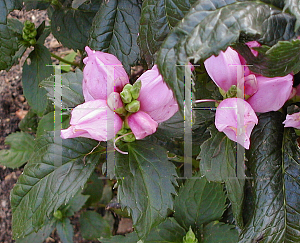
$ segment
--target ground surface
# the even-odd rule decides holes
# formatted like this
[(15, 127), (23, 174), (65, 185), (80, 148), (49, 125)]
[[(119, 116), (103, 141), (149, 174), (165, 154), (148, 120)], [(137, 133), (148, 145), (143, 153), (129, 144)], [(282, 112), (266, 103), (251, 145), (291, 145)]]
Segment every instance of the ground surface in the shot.
[[(14, 132), (19, 131), (18, 125), (20, 121), (25, 115), (29, 107), (23, 94), (21, 81), (22, 73), (22, 65), (30, 51), (29, 49), (18, 65), (13, 66), (10, 71), (0, 71), (0, 150), (8, 147), (4, 143), (5, 137)], [(16, 182), (18, 177), (22, 172), (23, 168), (13, 170), (0, 165), (0, 243), (7, 243), (16, 242), (12, 239), (11, 224), (11, 214), (9, 196), (11, 190)], [(19, 18), (22, 22), (26, 19), (31, 20), (37, 26), (44, 20), (49, 21), (45, 11), (34, 11), (28, 11), (30, 12), (20, 11), (14, 11), (11, 15), (15, 18)], [(70, 219), (74, 227), (74, 243), (83, 243), (94, 242), (82, 239), (79, 229), (78, 216), (76, 215)], [(53, 36), (47, 38), (45, 45), (55, 54), (60, 53), (65, 50), (55, 39)], [(130, 232), (132, 229), (131, 221), (126, 219), (122, 219), (118, 231), (119, 234)], [(44, 242), (50, 243), (51, 242), (60, 242), (59, 238), (54, 231), (48, 239)]]

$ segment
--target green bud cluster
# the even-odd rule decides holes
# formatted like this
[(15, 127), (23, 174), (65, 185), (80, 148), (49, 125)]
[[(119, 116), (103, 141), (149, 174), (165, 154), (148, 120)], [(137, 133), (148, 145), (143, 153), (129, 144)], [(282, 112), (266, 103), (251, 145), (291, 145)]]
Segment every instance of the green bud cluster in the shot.
[(61, 220), (63, 217), (63, 215), (61, 211), (59, 210), (58, 210), (54, 212), (53, 215), (56, 219)]
[(37, 31), (36, 31), (34, 23), (31, 22), (27, 20), (24, 22), (23, 33), (22, 31), (22, 36), (25, 41), (31, 45), (34, 45), (36, 43), (36, 39), (35, 38), (37, 34)]
[(236, 85), (232, 85), (228, 91), (226, 92), (220, 88), (219, 88), (221, 95), (225, 98), (223, 99), (232, 98), (238, 97), (237, 96), (238, 91), (240, 91), (237, 87)]
[(134, 113), (140, 110), (140, 102), (136, 99), (139, 97), (139, 93), (141, 88), (141, 82), (139, 79), (138, 81), (133, 84), (134, 85), (128, 84), (126, 84), (123, 89), (123, 90), (120, 94), (122, 101), (125, 105), (125, 109), (127, 112)]
[(198, 240), (195, 236), (195, 235), (192, 230), (190, 226), (188, 233), (187, 231), (187, 233), (185, 237), (184, 235), (183, 242), (184, 243), (198, 243)]
[(131, 134), (129, 134), (121, 138), (122, 141), (127, 142), (134, 142), (136, 139), (133, 133), (131, 133), (129, 132), (132, 132), (130, 128), (125, 128), (125, 125), (123, 125), (123, 128), (116, 134), (121, 136), (126, 134), (129, 133)]

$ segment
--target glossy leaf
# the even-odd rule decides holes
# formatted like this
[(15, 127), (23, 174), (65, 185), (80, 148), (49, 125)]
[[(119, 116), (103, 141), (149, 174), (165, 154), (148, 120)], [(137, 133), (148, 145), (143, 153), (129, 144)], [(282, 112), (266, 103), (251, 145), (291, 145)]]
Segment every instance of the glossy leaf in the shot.
[(41, 228), (48, 217), (62, 205), (67, 203), (77, 192), (79, 188), (83, 187), (93, 170), (99, 159), (99, 153), (96, 152), (102, 149), (98, 147), (93, 154), (88, 154), (98, 143), (89, 139), (80, 138), (63, 140), (61, 145), (59, 140), (53, 138), (53, 133), (49, 133), (38, 140), (36, 147), (36, 151), (24, 169), (23, 173), (19, 178), (17, 183), (11, 193), (11, 204), (13, 215), (12, 226), (14, 237), (23, 237)]
[(135, 64), (139, 57), (139, 48), (137, 44), (137, 39), (139, 31), (139, 26), (141, 7), (141, 0), (110, 0), (101, 6), (94, 19), (90, 34), (89, 45), (92, 49), (110, 53), (116, 56), (122, 63), (127, 72), (130, 73), (130, 66)]
[(284, 131), (282, 123), (283, 117), (281, 113), (277, 112), (271, 112), (259, 115), (259, 124), (254, 128), (251, 138), (252, 143), (247, 157), (249, 161), (249, 166), (253, 180), (253, 189), (254, 197), (253, 201), (254, 207), (251, 219), (240, 236), (240, 242), (247, 242), (257, 240), (264, 242), (296, 242), (300, 240), (300, 229), (298, 224), (300, 217), (299, 213), (300, 201), (298, 191), (300, 182), (298, 173), (300, 169), (299, 162), (300, 151), (297, 145), (295, 136), (290, 128)]
[(259, 48), (254, 48), (260, 53), (256, 58), (247, 46), (243, 45), (236, 45), (236, 49), (246, 60), (250, 70), (261, 75), (271, 77), (284, 76), (290, 73), (298, 73), (300, 70), (300, 40), (297, 39), (290, 42), (286, 41), (281, 41), (271, 47), (263, 46)]
[[(288, 40), (296, 36), (293, 30), (295, 22), (295, 18), (278, 10), (258, 1), (246, 1), (238, 2), (234, 0), (223, 1), (215, 0), (210, 0), (197, 2), (189, 12), (177, 26), (172, 31), (165, 40), (158, 54), (157, 63), (160, 71), (165, 81), (173, 91), (180, 107), (183, 111), (184, 91), (184, 69), (179, 66), (187, 64), (190, 59), (194, 59), (195, 62), (201, 60), (203, 61), (212, 55), (218, 55), (221, 50), (225, 50), (228, 46), (238, 40), (241, 32), (251, 36), (259, 36), (259, 40), (264, 43), (269, 45), (273, 45), (279, 40)], [(272, 29), (276, 29), (276, 32), (270, 31)]]
[(39, 120), (37, 114), (30, 109), (26, 115), (21, 121), (19, 124), (19, 127), (22, 131), (27, 132), (36, 132)]
[(70, 221), (70, 219), (66, 218), (65, 218), (61, 221), (57, 221), (56, 228), (58, 234), (62, 243), (73, 243), (73, 238), (74, 232), (73, 227)]
[[(82, 90), (82, 86), (83, 74), (81, 70), (76, 68), (75, 72), (71, 72), (64, 74), (61, 75), (62, 83), (62, 107), (67, 109), (68, 108), (73, 108), (78, 105), (84, 102), (84, 100)], [(45, 88), (48, 91), (47, 95), (54, 103), (54, 94), (55, 78), (56, 77), (52, 76), (42, 81), (41, 86)]]
[(10, 145), (10, 149), (5, 150), (7, 149), (0, 150), (0, 164), (11, 168), (16, 168), (21, 166), (28, 161), (31, 155), (33, 154), (34, 150), (34, 143), (35, 145), (34, 137), (31, 135), (23, 132), (19, 132), (17, 133), (13, 133), (8, 136), (5, 140), (5, 144)]
[(299, 0), (285, 0), (281, 2), (284, 2), (284, 10), (288, 9), (291, 13), (295, 15), (297, 19), (295, 27), (295, 31), (297, 31), (297, 30), (300, 26), (300, 8), (299, 4), (300, 4)]
[[(145, 243), (182, 243), (183, 238), (186, 234), (186, 231), (178, 224), (174, 218), (167, 218), (167, 219), (156, 227), (151, 230), (148, 236), (144, 242)], [(138, 237), (135, 231), (132, 233), (128, 234), (124, 237), (125, 236), (113, 236), (112, 238), (108, 239), (102, 239), (101, 242), (104, 243), (135, 243), (138, 241)]]
[(89, 196), (87, 195), (82, 195), (81, 192), (81, 188), (75, 195), (75, 196), (70, 199), (66, 205), (63, 205), (60, 209), (62, 213), (65, 217), (70, 217), (72, 216), (83, 207), (87, 200), (88, 200)]
[[(96, 11), (77, 9), (67, 9), (59, 8), (54, 10), (51, 16), (51, 29), (54, 36), (59, 41), (65, 46), (75, 50), (75, 51), (80, 50), (84, 50), (84, 48), (87, 44), (90, 29), (91, 29), (93, 19), (96, 13)], [(94, 1), (91, 1), (92, 5)]]
[(206, 176), (207, 180), (221, 182), (225, 182), (226, 189), (230, 200), (232, 204), (233, 213), (235, 218), (240, 226), (244, 225), (243, 224), (242, 215), (243, 193), (245, 180), (244, 168), (240, 168), (237, 164), (236, 154), (237, 152), (236, 147), (236, 143), (228, 139), (224, 133), (220, 133), (213, 127), (210, 128), (211, 134), (211, 138), (209, 139), (201, 145), (201, 151), (197, 159), (200, 159), (200, 169), (202, 174)]
[(31, 52), (28, 58), (28, 62), (30, 62), (30, 65), (26, 62), (24, 63), (23, 68), (22, 82), (23, 86), (24, 94), (32, 110), (36, 112), (40, 117), (46, 108), (47, 104), (46, 90), (39, 86), (41, 81), (53, 74), (53, 68), (50, 66), (46, 66), (52, 64), (50, 53), (46, 47), (42, 45), (35, 45), (35, 49)]
[(91, 240), (99, 238), (106, 238), (111, 236), (111, 232), (110, 227), (108, 223), (101, 215), (94, 211), (87, 211), (82, 213), (79, 220), (81, 232), (83, 238)]
[(225, 205), (226, 197), (221, 183), (213, 182), (208, 182), (205, 177), (201, 177), (199, 172), (195, 177), (188, 180), (180, 189), (177, 197), (175, 197), (174, 208), (174, 217), (181, 226), (185, 228), (187, 232), (191, 226), (194, 232), (198, 232), (202, 224), (206, 224), (212, 221), (221, 219), (222, 215), (225, 210)]
[(137, 141), (132, 143), (127, 143), (120, 147), (123, 151), (128, 151), (128, 155), (117, 153), (116, 156), (116, 161), (115, 172), (118, 179), (118, 197), (119, 201), (123, 207), (126, 207), (132, 216), (134, 228), (139, 236), (139, 238), (145, 238), (150, 231), (150, 229), (162, 222), (167, 217), (169, 210), (173, 208), (173, 201), (172, 194), (176, 194), (174, 185), (177, 185), (175, 167), (172, 163), (168, 161), (167, 152), (161, 147), (145, 141)]
[(89, 198), (86, 203), (88, 205), (90, 205), (94, 203), (97, 203), (102, 197), (104, 185), (103, 184), (103, 180), (98, 174), (94, 172), (92, 174), (87, 182), (85, 187), (82, 193), (84, 195), (88, 195), (89, 197)]
[(204, 226), (203, 231), (203, 243), (238, 243), (238, 232), (233, 225), (230, 225), (226, 224), (216, 221), (214, 221)]

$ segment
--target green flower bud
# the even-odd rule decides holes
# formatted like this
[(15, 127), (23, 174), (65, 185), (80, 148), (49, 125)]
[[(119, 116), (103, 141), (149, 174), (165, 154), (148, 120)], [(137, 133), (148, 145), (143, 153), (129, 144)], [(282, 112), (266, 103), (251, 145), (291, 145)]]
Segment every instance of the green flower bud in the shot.
[(24, 27), (27, 29), (34, 29), (35, 27), (34, 23), (30, 22), (32, 21), (26, 20), (24, 23)]
[(136, 139), (134, 135), (135, 134), (129, 134), (125, 136), (121, 139), (125, 142), (134, 142)]
[(127, 133), (129, 133), (129, 129), (123, 128), (117, 132), (117, 135), (123, 135)]
[(133, 86), (131, 90), (131, 94), (133, 98), (133, 99), (137, 99), (139, 97), (139, 93), (142, 85), (141, 82), (141, 80), (136, 81), (133, 85)]
[(32, 39), (30, 40), (29, 41), (29, 42), (31, 45), (35, 45), (36, 43), (36, 39)]
[(133, 86), (130, 84), (126, 84), (123, 89), (123, 90), (126, 89), (130, 91), (131, 90)]
[(139, 111), (140, 107), (140, 102), (137, 100), (135, 100), (125, 106), (125, 109), (129, 112), (134, 113), (138, 111)]
[(59, 210), (58, 210), (54, 212), (53, 215), (56, 219), (61, 220), (63, 217), (63, 215), (61, 211)]
[(189, 230), (186, 235), (183, 239), (183, 243), (198, 243), (198, 240), (195, 236), (195, 235), (192, 230), (190, 226)]
[(123, 90), (120, 94), (121, 98), (123, 102), (123, 103), (127, 104), (131, 102), (132, 100), (132, 96), (129, 90), (127, 89), (123, 89)]
[(32, 31), (32, 32), (28, 34), (28, 37), (31, 39), (35, 38), (37, 34), (37, 31), (36, 30)]

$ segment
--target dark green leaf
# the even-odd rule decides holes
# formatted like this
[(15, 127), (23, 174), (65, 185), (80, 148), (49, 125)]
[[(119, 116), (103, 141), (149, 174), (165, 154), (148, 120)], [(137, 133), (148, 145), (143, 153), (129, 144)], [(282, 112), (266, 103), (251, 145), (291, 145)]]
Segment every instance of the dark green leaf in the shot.
[(137, 44), (137, 39), (139, 31), (139, 26), (141, 7), (141, 0), (110, 0), (101, 6), (94, 19), (90, 34), (89, 45), (92, 49), (101, 51), (113, 54), (121, 61), (128, 73), (130, 73), (130, 66), (135, 64), (139, 57), (139, 48)]
[(88, 195), (82, 195), (81, 193), (81, 189), (80, 189), (75, 196), (70, 199), (68, 203), (61, 208), (61, 210), (66, 217), (68, 217), (73, 216), (76, 212), (80, 210), (84, 204), (85, 204), (89, 197)]
[(19, 124), (19, 128), (23, 131), (26, 132), (31, 132), (35, 133), (36, 132), (39, 120), (37, 114), (30, 109), (24, 118), (23, 118)]
[[(236, 219), (239, 225), (243, 225), (242, 216), (243, 193), (245, 180), (244, 179), (244, 173), (243, 168), (238, 168), (240, 167), (237, 163), (236, 156), (237, 152), (236, 147), (236, 143), (228, 139), (225, 134), (217, 131), (215, 127), (210, 127), (211, 134), (211, 138), (205, 142), (201, 146), (201, 151), (198, 157), (200, 160), (200, 169), (202, 174), (206, 176), (207, 180), (212, 181), (225, 182), (226, 187), (229, 198), (232, 204), (232, 207), (235, 219)], [(236, 169), (238, 169), (238, 174), (236, 173)]]
[(21, 166), (28, 161), (30, 157), (34, 151), (34, 145), (35, 143), (34, 138), (32, 135), (22, 132), (17, 132), (19, 133), (14, 133), (9, 135), (5, 140), (5, 144), (10, 145), (10, 149), (6, 150), (0, 150), (0, 164), (11, 168), (16, 168)]
[(94, 17), (97, 12), (89, 10), (71, 9), (65, 9), (61, 8), (56, 10), (52, 13), (51, 20), (51, 29), (54, 36), (59, 41), (65, 46), (75, 50), (79, 49), (80, 50), (84, 50), (84, 48), (87, 44), (89, 33), (92, 23)]
[(27, 60), (31, 63), (30, 64), (24, 63), (23, 67), (23, 71), (22, 82), (23, 86), (24, 94), (32, 110), (36, 112), (40, 116), (42, 116), (45, 109), (46, 109), (47, 103), (46, 90), (39, 86), (41, 81), (46, 78), (53, 74), (53, 67), (47, 66), (52, 64), (49, 50), (43, 45), (35, 45), (35, 49), (31, 52)]
[(101, 199), (103, 191), (103, 187), (104, 187), (103, 183), (103, 179), (100, 178), (98, 174), (94, 172), (90, 177), (86, 184), (86, 186), (82, 193), (84, 195), (89, 195), (89, 198), (87, 202), (87, 205), (90, 205), (97, 202)]
[(16, 243), (42, 243), (48, 237), (55, 227), (55, 222), (52, 218), (51, 220), (47, 220), (41, 229), (36, 232), (33, 232), (27, 236), (23, 238), (18, 238), (16, 239)]
[(241, 33), (252, 36), (257, 36), (261, 42), (270, 45), (274, 44), (280, 40), (289, 40), (297, 35), (293, 30), (295, 22), (295, 18), (263, 3), (256, 1), (246, 1), (238, 2), (234, 0), (223, 1), (215, 0), (197, 2), (183, 19), (172, 31), (165, 40), (158, 55), (157, 62), (160, 71), (165, 81), (174, 92), (181, 110), (183, 110), (184, 93), (184, 69), (178, 66), (187, 64), (190, 59), (199, 60), (203, 61), (212, 55), (218, 55), (221, 50), (225, 50), (229, 45), (238, 40)]
[(275, 45), (271, 47), (263, 46), (259, 48), (255, 48), (260, 54), (256, 57), (253, 55), (248, 47), (244, 45), (236, 45), (235, 48), (246, 60), (250, 70), (261, 75), (271, 77), (284, 76), (290, 73), (298, 73), (300, 70), (300, 40), (292, 40), (291, 42), (285, 41), (280, 41)]
[(139, 32), (139, 36), (138, 41), (142, 54), (147, 61), (148, 67), (152, 67), (154, 63), (154, 55), (159, 49), (164, 40), (168, 34), (170, 30), (169, 24), (167, 21), (167, 17), (165, 7), (165, 0), (144, 0), (142, 7), (140, 23)]
[(200, 229), (202, 224), (208, 223), (212, 221), (221, 219), (222, 215), (225, 210), (225, 206), (226, 196), (221, 183), (213, 182), (208, 182), (205, 177), (201, 177), (200, 172), (195, 177), (188, 180), (180, 189), (177, 197), (175, 197), (174, 208), (174, 216), (178, 223), (185, 228), (188, 232), (190, 225), (195, 233)]
[[(246, 154), (249, 161), (248, 163), (253, 181), (254, 210), (252, 213), (252, 217), (240, 236), (240, 242), (246, 242), (258, 240), (265, 242), (298, 242), (300, 239), (300, 234), (298, 222), (299, 220), (299, 209), (300, 201), (298, 193), (299, 183), (299, 158), (300, 152), (295, 143), (295, 138), (291, 136), (291, 132), (287, 131), (284, 138), (284, 144), (282, 144), (283, 135), (282, 114), (278, 112), (271, 112), (259, 115), (259, 123), (252, 132), (251, 139), (251, 146), (249, 152)], [(282, 147), (284, 152), (282, 154)]]
[(238, 232), (233, 225), (229, 225), (216, 221), (210, 223), (204, 227), (203, 235), (204, 241), (203, 239), (203, 243), (237, 243), (238, 241)]
[(69, 219), (67, 218), (65, 218), (61, 221), (57, 221), (56, 227), (57, 231), (58, 234), (62, 243), (72, 243), (74, 242), (73, 239), (74, 232), (73, 227)]
[[(38, 138), (42, 136), (46, 133), (50, 131), (54, 131), (54, 118), (55, 114), (54, 111), (52, 112), (50, 112), (44, 116), (43, 117), (39, 122), (38, 125), (37, 132), (36, 134)], [(61, 128), (59, 127), (55, 129), (57, 130), (62, 129), (66, 129), (69, 125), (69, 118), (71, 118), (67, 115), (61, 115), (61, 122), (62, 126)]]
[[(182, 243), (183, 238), (186, 234), (186, 231), (178, 224), (174, 218), (167, 218), (166, 220), (153, 229), (151, 231), (148, 236), (144, 242), (147, 243)], [(100, 241), (103, 243), (136, 243), (138, 240), (137, 234), (135, 232), (128, 234), (127, 233), (126, 237), (122, 236), (115, 236), (109, 239), (104, 239)]]
[[(82, 90), (82, 86), (83, 74), (81, 70), (76, 68), (75, 73), (71, 72), (64, 74), (61, 75), (62, 81), (62, 107), (67, 109), (68, 108), (72, 108), (84, 102), (84, 100)], [(41, 86), (45, 88), (48, 91), (47, 95), (54, 103), (54, 94), (55, 78), (56, 77), (52, 76), (42, 81)]]
[(36, 37), (37, 41), (37, 44), (43, 45), (44, 43), (46, 38), (48, 37), (51, 32), (51, 30), (49, 26), (46, 27), (45, 25), (45, 21), (43, 21), (39, 26), (37, 29), (37, 33)]
[(92, 211), (87, 211), (82, 213), (79, 220), (81, 232), (83, 238), (91, 240), (94, 240), (98, 238), (107, 238), (111, 236), (111, 231), (110, 227), (108, 223), (101, 215), (96, 212)]
[(54, 139), (52, 132), (48, 134), (39, 139), (35, 148), (35, 152), (26, 166), (23, 173), (19, 178), (17, 183), (11, 193), (11, 205), (13, 213), (12, 226), (14, 237), (22, 237), (27, 235), (36, 230), (40, 229), (48, 217), (62, 205), (67, 203), (77, 192), (79, 188), (83, 187), (93, 170), (99, 159), (99, 152), (104, 149), (98, 148), (93, 154), (87, 155), (91, 150), (95, 148), (98, 142), (88, 139), (80, 138), (63, 140), (61, 145), (59, 139)]
[(145, 141), (137, 141), (132, 143), (127, 143), (120, 147), (123, 151), (128, 151), (128, 155), (117, 153), (116, 158), (116, 163), (115, 172), (118, 179), (118, 197), (119, 201), (123, 207), (126, 207), (132, 216), (134, 226), (136, 231), (140, 238), (145, 238), (149, 232), (151, 228), (157, 225), (167, 217), (169, 210), (173, 208), (173, 201), (172, 194), (176, 194), (174, 185), (177, 185), (175, 167), (172, 163), (168, 161), (167, 152), (161, 147)]

